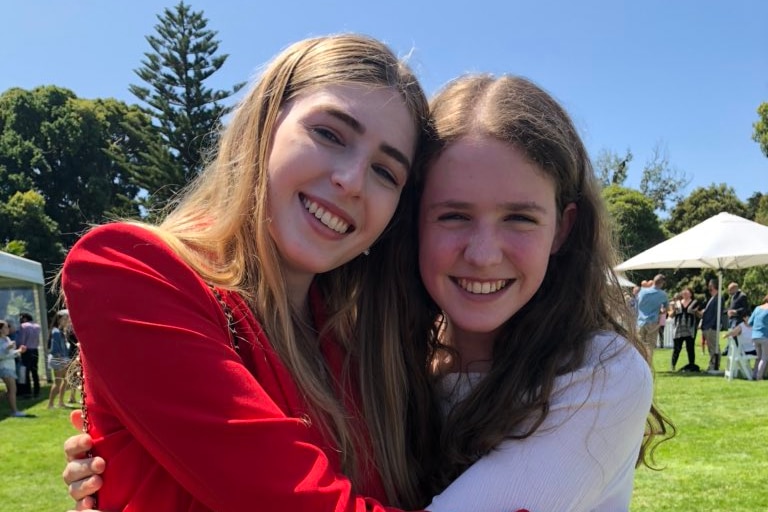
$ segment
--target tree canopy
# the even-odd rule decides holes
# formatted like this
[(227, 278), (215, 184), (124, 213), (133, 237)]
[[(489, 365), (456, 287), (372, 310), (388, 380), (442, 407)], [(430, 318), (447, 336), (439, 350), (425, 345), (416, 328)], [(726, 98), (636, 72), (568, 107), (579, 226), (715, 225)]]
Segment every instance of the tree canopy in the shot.
[(618, 242), (620, 253), (625, 257), (631, 257), (664, 240), (665, 236), (651, 200), (638, 191), (616, 185), (609, 185), (603, 189), (603, 194)]
[[(103, 221), (106, 217), (138, 215), (138, 210), (134, 200), (139, 190), (119, 163), (109, 156), (109, 152), (131, 155), (132, 141), (122, 128), (123, 121), (130, 116), (143, 116), (139, 110), (112, 99), (106, 100), (88, 100), (77, 98), (73, 92), (56, 86), (42, 86), (29, 91), (15, 88), (0, 95), (0, 201), (7, 202), (16, 194), (34, 191), (44, 201), (44, 212), (58, 227), (61, 240), (67, 248), (87, 225)], [(149, 126), (148, 119), (144, 117), (145, 127)]]
[(666, 223), (667, 229), (673, 234), (677, 234), (721, 212), (726, 212), (743, 217), (748, 217), (747, 207), (738, 197), (733, 188), (724, 184), (715, 185), (713, 184), (708, 187), (700, 187), (696, 189), (687, 197), (681, 201), (671, 210), (669, 218)]

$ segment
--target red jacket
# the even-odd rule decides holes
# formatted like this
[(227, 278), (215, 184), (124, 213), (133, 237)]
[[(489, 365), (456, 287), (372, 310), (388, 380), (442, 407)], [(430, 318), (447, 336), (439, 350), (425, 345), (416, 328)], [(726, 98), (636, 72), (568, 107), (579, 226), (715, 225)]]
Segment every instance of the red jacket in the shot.
[[(224, 294), (241, 336), (239, 355), (231, 346), (227, 320), (217, 299), (202, 279), (156, 236), (144, 229), (126, 224), (112, 224), (92, 230), (73, 247), (63, 267), (62, 284), (71, 318), (79, 339), (85, 379), (87, 413), (95, 452), (107, 460), (104, 484), (98, 495), (100, 510), (151, 511), (390, 511), (379, 503), (386, 498), (379, 474), (370, 474), (362, 491), (370, 497), (354, 496), (349, 481), (341, 474), (338, 454), (314, 424), (298, 420), (308, 411), (289, 373), (274, 352), (253, 314), (237, 294)], [(343, 357), (337, 344), (325, 339), (323, 347), (330, 364), (337, 367)]]

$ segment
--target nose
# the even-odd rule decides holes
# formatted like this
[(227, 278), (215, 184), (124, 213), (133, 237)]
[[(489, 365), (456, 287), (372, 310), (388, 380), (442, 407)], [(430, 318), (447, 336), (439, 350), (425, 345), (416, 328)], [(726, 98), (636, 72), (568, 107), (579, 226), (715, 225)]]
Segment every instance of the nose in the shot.
[(497, 235), (492, 227), (482, 227), (478, 226), (470, 236), (464, 251), (464, 256), (467, 262), (478, 267), (486, 267), (496, 265), (501, 263), (503, 258), (503, 250)]
[(331, 180), (334, 186), (340, 189), (346, 194), (355, 197), (359, 197), (362, 193), (365, 183), (366, 175), (369, 164), (367, 160), (350, 158), (339, 162), (331, 175)]

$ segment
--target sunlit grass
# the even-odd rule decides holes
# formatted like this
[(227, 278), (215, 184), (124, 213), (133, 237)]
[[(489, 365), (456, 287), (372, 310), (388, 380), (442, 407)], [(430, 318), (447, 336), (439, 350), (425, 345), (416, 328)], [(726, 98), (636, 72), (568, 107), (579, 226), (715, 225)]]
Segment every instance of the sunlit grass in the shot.
[[(754, 382), (743, 380), (728, 381), (722, 376), (669, 373), (670, 349), (657, 349), (654, 356), (657, 378), (658, 404), (677, 426), (679, 435), (656, 450), (656, 461), (661, 471), (638, 468), (631, 511), (636, 512), (686, 512), (690, 511), (723, 512), (758, 511), (768, 510), (768, 442), (768, 381)], [(48, 389), (44, 388), (41, 399), (37, 402), (21, 401), (20, 406), (38, 417), (29, 419), (8, 418), (7, 402), (0, 400), (0, 458), (4, 476), (0, 491), (0, 509), (19, 512), (64, 511), (72, 505), (60, 476), (63, 469), (62, 441), (74, 432), (68, 421), (68, 410), (46, 408)], [(697, 362), (705, 368), (707, 359), (697, 346)]]
[[(679, 429), (677, 437), (659, 446), (656, 455), (657, 464), (663, 469), (656, 472), (643, 467), (637, 471), (631, 511), (649, 511), (721, 511), (728, 512), (768, 510), (768, 492), (765, 485), (768, 465), (768, 381), (727, 380), (721, 375), (670, 373), (671, 349), (656, 349), (653, 359), (657, 370), (657, 391), (658, 403)], [(697, 348), (697, 363), (705, 369), (709, 358)], [(683, 353), (682, 360), (688, 361)]]
[(65, 511), (73, 506), (61, 477), (64, 466), (64, 457), (62, 449), (63, 440), (76, 432), (69, 422), (69, 409), (47, 409), (48, 387), (44, 387), (39, 400), (20, 400), (18, 404), (19, 408), (37, 417), (31, 418), (10, 418), (4, 391), (0, 400), (0, 464), (3, 474), (3, 483), (0, 487), (0, 509), (4, 511), (17, 511), (42, 512)]

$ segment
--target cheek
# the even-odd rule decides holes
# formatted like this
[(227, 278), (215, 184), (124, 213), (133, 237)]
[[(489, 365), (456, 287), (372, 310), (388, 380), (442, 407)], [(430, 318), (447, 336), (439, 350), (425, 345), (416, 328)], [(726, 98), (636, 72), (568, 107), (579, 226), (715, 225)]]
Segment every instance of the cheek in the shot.
[(548, 267), (551, 252), (552, 238), (533, 238), (517, 245), (513, 250), (515, 253), (515, 259), (522, 265), (527, 267), (529, 276), (538, 282), (543, 281), (545, 275)]
[(370, 202), (369, 213), (368, 217), (371, 221), (371, 228), (376, 232), (374, 238), (378, 238), (390, 222), (395, 214), (400, 198), (400, 192), (390, 191), (384, 191)]
[(443, 273), (450, 268), (451, 262), (455, 261), (457, 250), (459, 243), (455, 237), (447, 233), (432, 229), (428, 228), (420, 230), (419, 245), (419, 261), (421, 274), (425, 281), (434, 279), (438, 274)]

